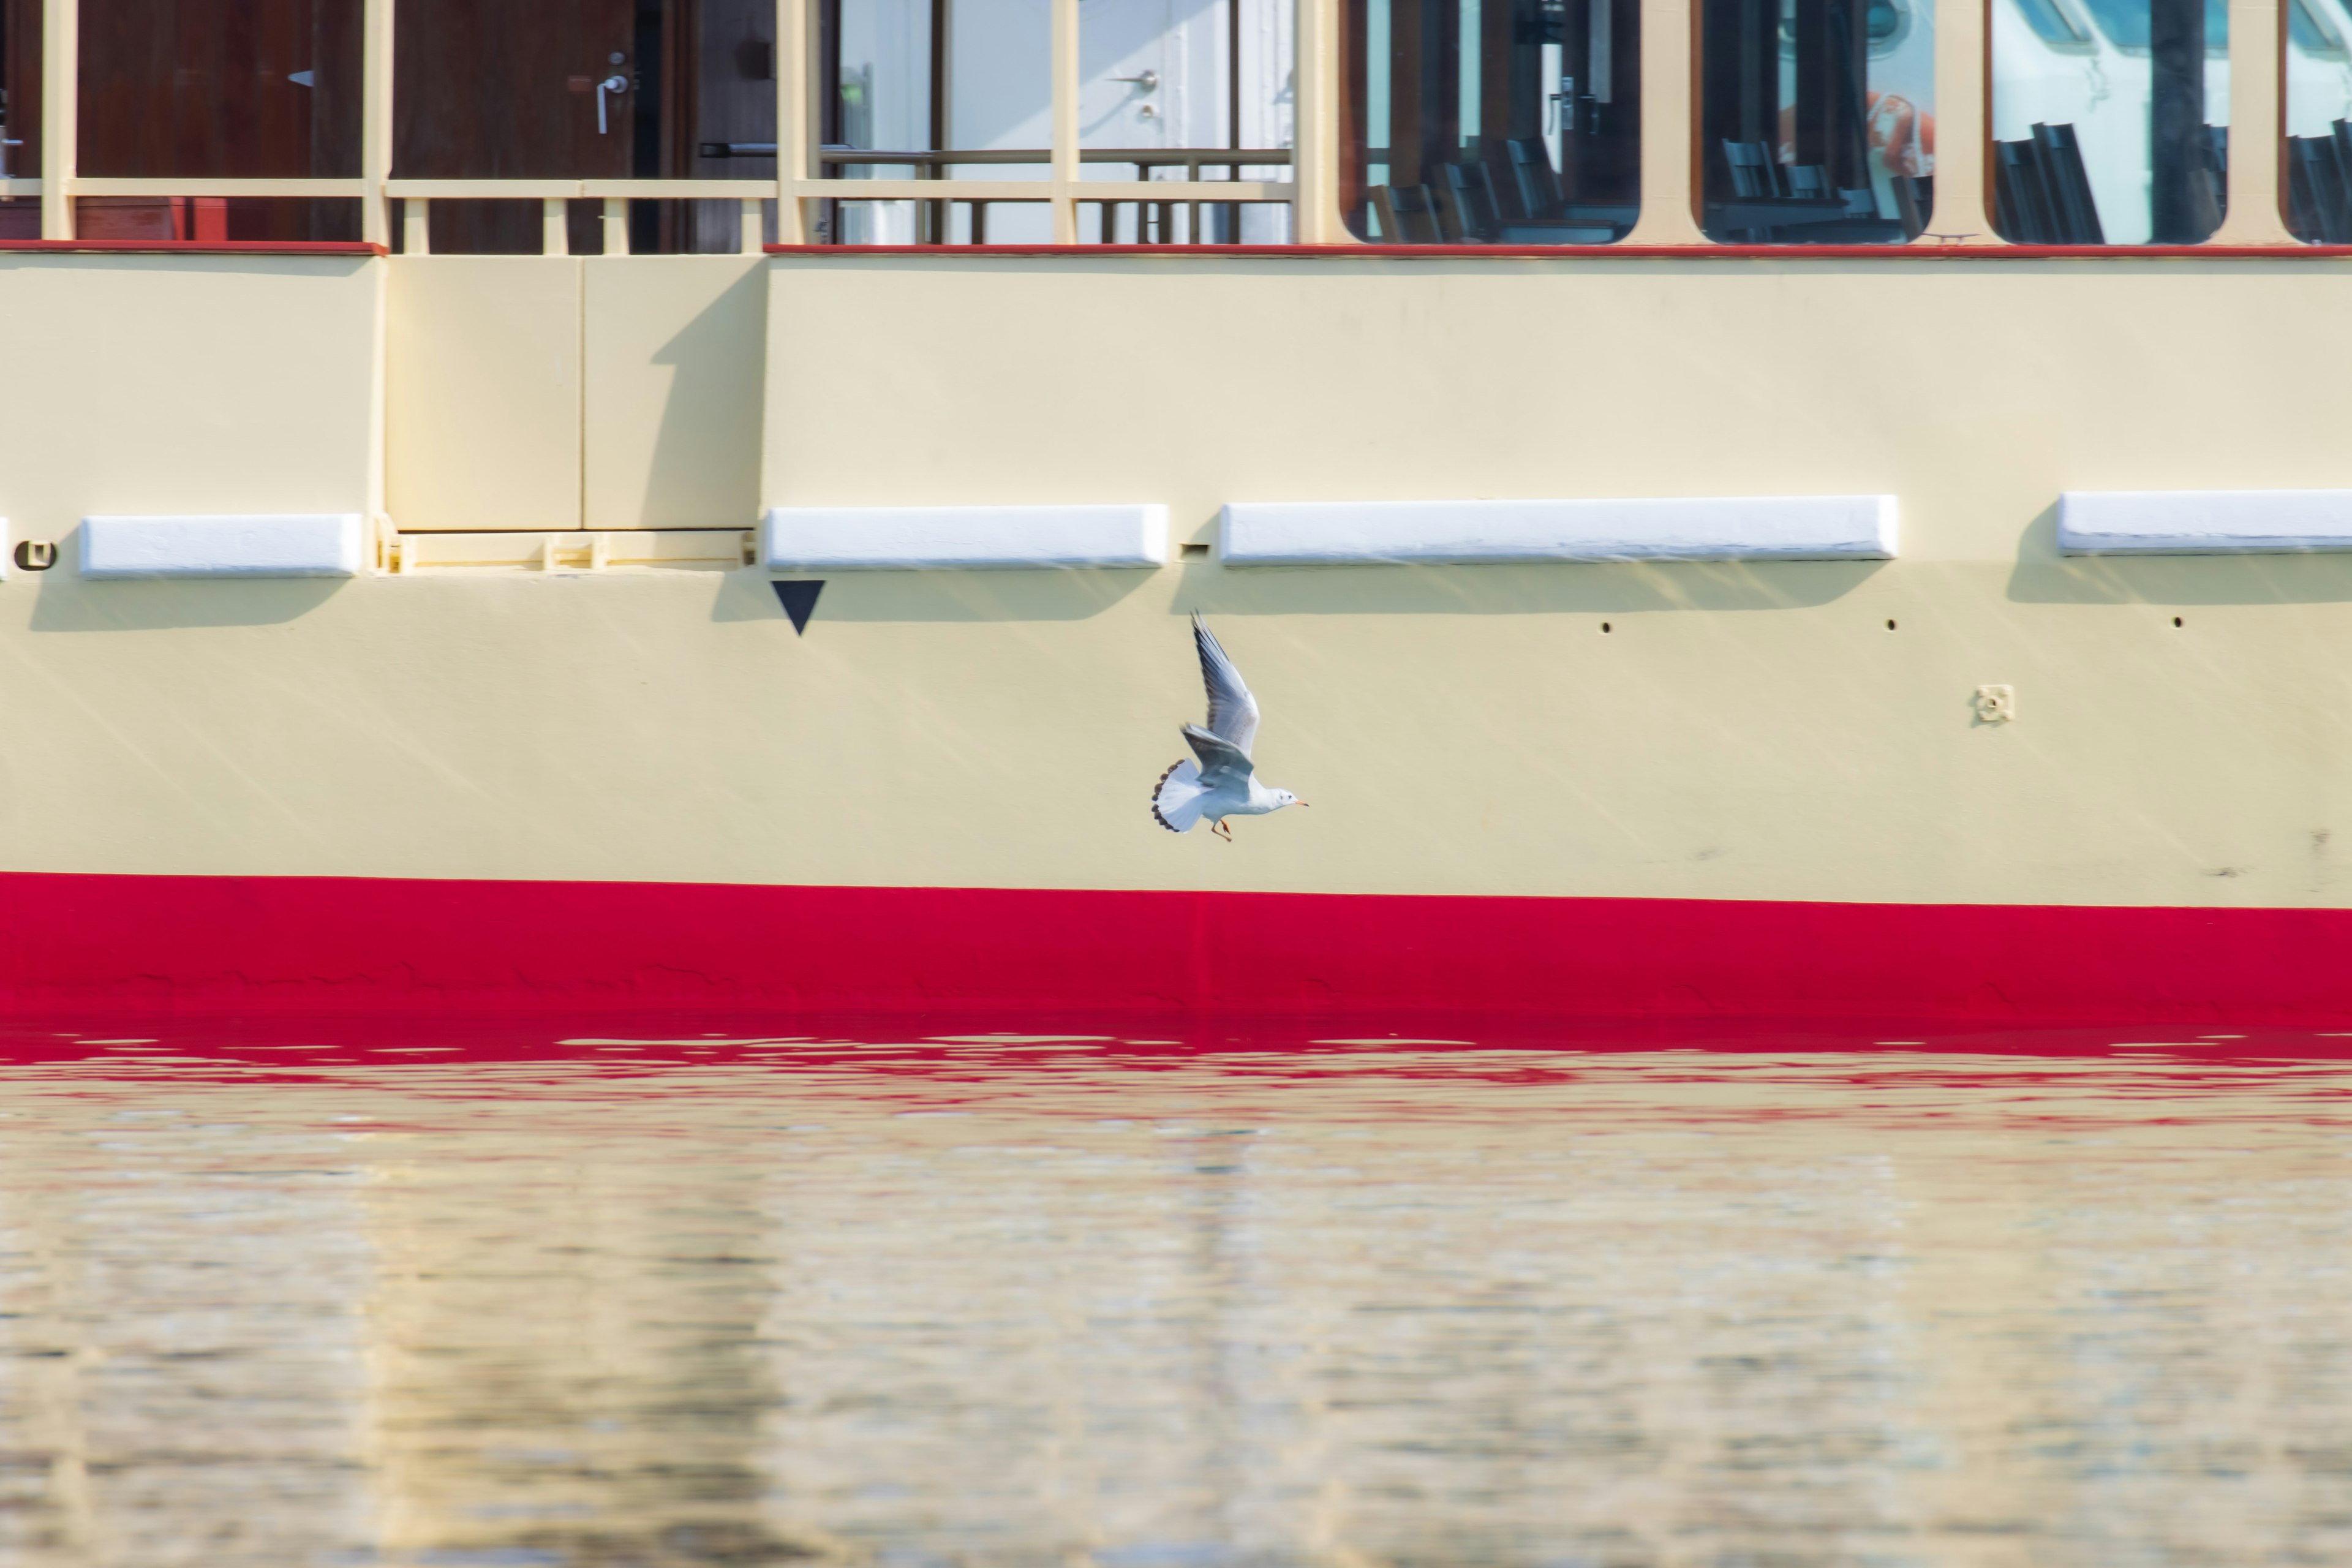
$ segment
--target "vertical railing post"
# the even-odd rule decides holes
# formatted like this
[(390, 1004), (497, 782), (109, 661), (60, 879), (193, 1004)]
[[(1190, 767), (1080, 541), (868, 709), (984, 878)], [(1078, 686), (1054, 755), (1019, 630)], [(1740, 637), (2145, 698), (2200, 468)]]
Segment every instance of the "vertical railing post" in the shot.
[(1300, 244), (1341, 244), (1349, 240), (1339, 208), (1341, 142), (1339, 75), (1345, 65), (1339, 58), (1339, 8), (1342, 0), (1297, 0), (1295, 25), (1295, 65), (1297, 85), (1293, 159), (1293, 237)]
[(1698, 247), (1711, 243), (1694, 216), (1698, 168), (1694, 85), (1697, 79), (1697, 34), (1695, 0), (1642, 0), (1641, 14), (1640, 214), (1624, 244)]
[(79, 0), (43, 0), (41, 172), (41, 233), (44, 239), (70, 240), (76, 237), (71, 184), (78, 170)]
[(814, 8), (808, 0), (776, 0), (774, 18), (777, 161), (778, 242), (786, 246), (808, 243), (804, 187), (809, 181), (816, 123), (815, 55), (810, 37)]
[(2281, 0), (2231, 0), (2229, 6), (2230, 124), (2226, 215), (2208, 243), (2262, 246), (2299, 244), (2286, 226), (2281, 200), (2284, 101), (2284, 6)]
[(1928, 243), (1997, 245), (2003, 243), (1994, 229), (1988, 204), (1990, 94), (1988, 0), (1941, 0), (1935, 16), (1936, 139), (1933, 205), (1924, 237)]
[(394, 0), (363, 0), (362, 22), (362, 101), (361, 174), (367, 185), (362, 212), (362, 237), (365, 242), (390, 247), (394, 214), (384, 187), (391, 175), (394, 142)]
[(1054, 189), (1051, 202), (1054, 243), (1075, 244), (1078, 239), (1076, 190), (1081, 173), (1079, 152), (1080, 32), (1080, 0), (1051, 0), (1051, 174)]

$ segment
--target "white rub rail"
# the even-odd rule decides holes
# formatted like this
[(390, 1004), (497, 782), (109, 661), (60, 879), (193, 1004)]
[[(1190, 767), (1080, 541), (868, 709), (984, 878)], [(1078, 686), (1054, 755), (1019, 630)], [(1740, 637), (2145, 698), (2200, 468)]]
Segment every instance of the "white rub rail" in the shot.
[[(363, 240), (389, 247), (397, 217), (408, 250), (424, 249), (430, 201), (535, 198), (547, 203), (543, 244), (554, 255), (565, 251), (565, 202), (603, 199), (606, 252), (625, 253), (628, 199), (739, 199), (746, 249), (759, 248), (766, 201), (777, 203), (777, 238), (787, 245), (809, 242), (818, 204), (830, 200), (965, 199), (964, 183), (820, 177), (820, 97), (814, 90), (817, 0), (775, 0), (778, 178), (772, 180), (403, 180), (392, 178), (394, 0), (362, 0), (362, 171), (356, 179), (89, 179), (75, 169), (79, 0), (43, 0), (41, 177), (0, 179), (0, 195), (40, 198), (44, 239), (72, 240), (76, 195), (359, 197)], [(972, 184), (976, 199), (1047, 204), (1055, 243), (1077, 243), (1081, 205), (1110, 199), (1212, 203), (1288, 201), (1295, 238), (1309, 245), (1349, 242), (1339, 211), (1339, 0), (1297, 0), (1297, 126), (1293, 182), (1141, 182), (1116, 186), (1081, 178), (1079, 0), (1052, 0), (1050, 178)], [(1642, 214), (1626, 244), (1711, 248), (1695, 216), (1696, 108), (1693, 93), (1697, 0), (1642, 0)], [(2284, 35), (2280, 0), (2230, 0), (2230, 92), (2233, 121), (2249, 131), (2231, 139), (2226, 220), (2207, 244), (2304, 248), (2286, 227), (2280, 203), (2283, 153), (2280, 122)], [(1933, 213), (1922, 242), (2000, 247), (1988, 206), (1989, 0), (1954, 0), (1935, 8), (1937, 163)]]

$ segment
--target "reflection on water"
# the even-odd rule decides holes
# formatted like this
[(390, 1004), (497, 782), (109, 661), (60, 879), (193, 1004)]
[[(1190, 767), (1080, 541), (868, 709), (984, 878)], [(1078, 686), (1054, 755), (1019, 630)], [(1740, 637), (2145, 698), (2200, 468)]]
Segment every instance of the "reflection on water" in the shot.
[(2352, 1554), (2351, 1068), (2315, 1058), (2335, 1041), (2080, 1040), (2084, 1055), (2031, 1058), (1980, 1040), (1906, 1051), (1499, 1048), (1222, 1040), (1213, 1051), (1085, 1039), (887, 1044), (593, 1040), (453, 1051), (420, 1026), (405, 1045), (357, 1051), (227, 1038), (13, 1043), (0, 1082), (0, 1562), (11, 1564), (905, 1565), (2040, 1564), (2320, 1563)]

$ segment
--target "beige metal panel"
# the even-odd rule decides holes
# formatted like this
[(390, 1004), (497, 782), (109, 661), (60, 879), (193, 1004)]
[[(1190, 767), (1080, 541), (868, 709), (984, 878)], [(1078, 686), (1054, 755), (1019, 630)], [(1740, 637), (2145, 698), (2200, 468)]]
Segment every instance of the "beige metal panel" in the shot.
[(584, 259), (584, 526), (593, 529), (751, 526), (759, 513), (759, 458), (768, 284), (760, 257), (720, 255)]
[(1641, 8), (1641, 208), (1635, 226), (1626, 237), (1630, 243), (1697, 246), (1710, 243), (1696, 221), (1696, 129), (1691, 99), (1697, 30), (1696, 0), (1643, 0)]
[(362, 238), (387, 247), (392, 239), (393, 208), (382, 189), (390, 174), (395, 132), (394, 111), (394, 0), (362, 0), (362, 63), (361, 151), (361, 174), (372, 191), (362, 203)]
[(1145, 495), (1171, 505), (1177, 539), (1201, 538), (1223, 501), (1894, 493), (1902, 497), (1906, 560), (2011, 561), (2023, 540), (2046, 538), (2063, 489), (2336, 488), (2352, 484), (2352, 263), (2296, 257), (2202, 260), (1543, 260), (961, 258), (952, 266), (832, 256), (778, 258), (772, 291), (766, 505), (1041, 503)]
[(1342, 37), (1338, 0), (1296, 0), (1295, 20), (1297, 30), (1296, 190), (1295, 234), (1305, 244), (1354, 244), (1339, 210), (1341, 142), (1339, 41)]
[(89, 513), (344, 512), (367, 510), (383, 261), (357, 257), (73, 256), (17, 253), (0, 257), (0, 321), (5, 321), (5, 377), (0, 377), (0, 509), (17, 538), (59, 539)]
[[(1251, 572), (1189, 563), (1162, 573), (835, 574), (803, 637), (793, 634), (760, 573), (432, 572), (343, 583), (113, 584), (14, 573), (0, 588), (0, 658), (10, 731), (0, 845), (11, 869), (356, 875), (2216, 906), (2352, 905), (2352, 571), (2342, 558), (2166, 563), (2161, 574), (2077, 573), (2036, 557), (2024, 581), (2011, 563), (1485, 567)], [(1144, 804), (1202, 700), (1182, 612), (1203, 608), (1263, 703), (1258, 769), (1315, 806), (1238, 825), (1234, 847), (1157, 828)], [(1994, 680), (2018, 691), (2014, 722), (1977, 723), (1969, 695)]]
[(1945, 0), (1934, 12), (1935, 79), (1937, 133), (1933, 205), (1927, 233), (1942, 242), (1990, 246), (2003, 243), (1994, 231), (1990, 210), (1989, 142), (1988, 6), (1991, 0)]
[(386, 509), (403, 530), (579, 527), (582, 492), (582, 260), (569, 258), (439, 256), (390, 258), (386, 403)]
[(2286, 226), (2281, 195), (2284, 171), (2285, 6), (2282, 0), (2233, 0), (2229, 6), (2230, 145), (2226, 215), (2211, 238), (2217, 243), (2293, 246), (2300, 243)]
[[(1190, 559), (1160, 573), (836, 573), (798, 637), (757, 571), (569, 571), (581, 552), (343, 583), (91, 583), (61, 570), (0, 582), (0, 692), (8, 723), (0, 854), (17, 869), (2254, 906), (2352, 904), (2352, 556), (2063, 560), (2049, 516), (2061, 489), (2346, 485), (2352, 268), (2340, 261), (1437, 261), (831, 257), (772, 262), (766, 500), (782, 505), (1161, 499), (1197, 539), (1225, 499), (1879, 492), (1903, 498), (1906, 554), (1893, 563), (1239, 570)], [(272, 506), (324, 508), (295, 479), (364, 468), (364, 395), (321, 376), (344, 318), (328, 263), (44, 258), (0, 268), (13, 347), (37, 355), (0, 419), (0, 512), (23, 520), (117, 510), (222, 510), (268, 483)], [(1143, 802), (1202, 700), (1182, 612), (1205, 609), (1265, 705), (1258, 766), (1316, 808), (1241, 824), (1232, 847), (1154, 827)], [(486, 337), (584, 264), (491, 258), (333, 264), (394, 271), (395, 347), (430, 324)], [(484, 485), (534, 457), (510, 414), (530, 380), (502, 350), (473, 369), (445, 348), (442, 420), (479, 424)], [(2015, 688), (2015, 720), (1979, 723), (1969, 697), (1988, 682)], [(71, 285), (25, 286), (37, 265)]]

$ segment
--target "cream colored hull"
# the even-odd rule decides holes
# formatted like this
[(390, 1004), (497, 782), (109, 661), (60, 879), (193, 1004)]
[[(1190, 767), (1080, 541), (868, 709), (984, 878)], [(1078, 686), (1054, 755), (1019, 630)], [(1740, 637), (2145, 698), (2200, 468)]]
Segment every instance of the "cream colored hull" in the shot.
[[(2352, 268), (2340, 259), (1936, 261), (791, 257), (758, 259), (17, 258), (0, 269), (12, 372), (0, 399), (0, 506), (16, 538), (63, 542), (63, 563), (0, 585), (7, 866), (37, 872), (1974, 905), (2352, 908), (2352, 557), (2063, 558), (2052, 512), (2062, 489), (2332, 488), (2352, 484)], [(1895, 562), (1232, 569), (1215, 558), (1217, 509), (1228, 500), (1894, 493), (1903, 536)], [(803, 637), (732, 546), (761, 505), (1013, 503), (1161, 501), (1177, 540), (1213, 547), (1160, 571), (835, 573)], [(81, 582), (71, 531), (86, 513), (312, 510), (382, 511), (413, 544), (403, 570), (342, 582)], [(1261, 773), (1314, 805), (1239, 824), (1234, 846), (1156, 827), (1146, 800), (1202, 703), (1182, 616), (1208, 614), (1264, 703)], [(692, 525), (717, 545), (666, 565), (626, 538), (592, 551), (582, 531)], [(2015, 689), (2014, 721), (1979, 722), (1972, 694), (1988, 682)]]

